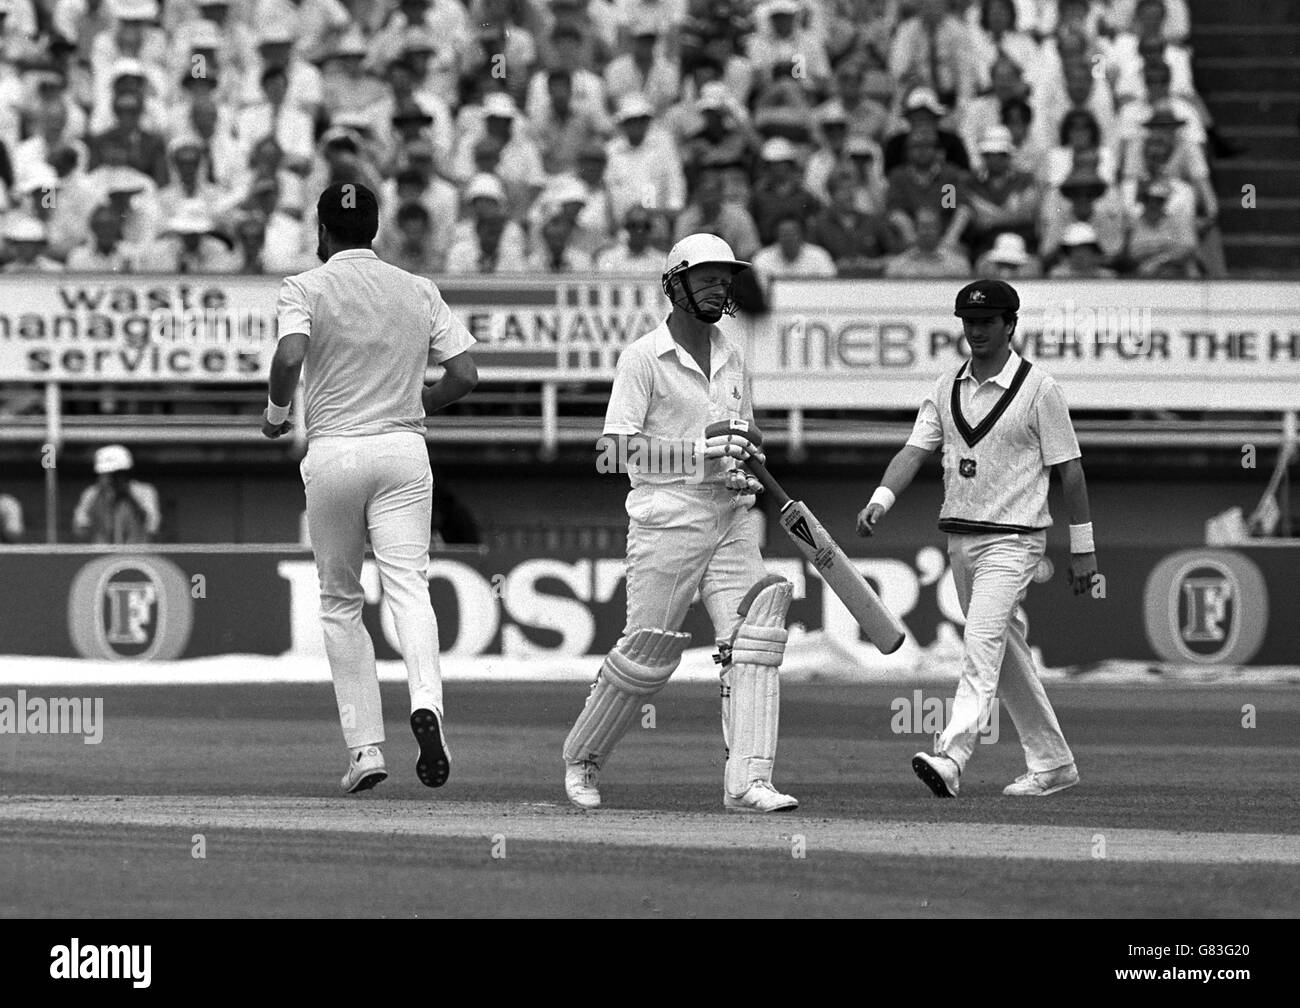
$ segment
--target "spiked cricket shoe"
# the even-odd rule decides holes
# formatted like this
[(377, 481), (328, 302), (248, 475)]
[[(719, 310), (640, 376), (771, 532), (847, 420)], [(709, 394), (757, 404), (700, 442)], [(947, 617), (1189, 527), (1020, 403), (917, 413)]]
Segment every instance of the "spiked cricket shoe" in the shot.
[(586, 810), (600, 808), (601, 798), (597, 785), (599, 769), (596, 763), (589, 761), (582, 761), (575, 763), (566, 763), (565, 780), (565, 792), (570, 801), (579, 808)]
[(933, 755), (923, 752), (915, 755), (911, 762), (912, 768), (917, 775), (938, 798), (954, 798), (958, 796), (960, 784), (960, 771), (955, 761), (945, 755)]
[(384, 758), (378, 746), (366, 746), (351, 761), (347, 770), (341, 780), (341, 788), (346, 793), (355, 793), (371, 789), (387, 778)]

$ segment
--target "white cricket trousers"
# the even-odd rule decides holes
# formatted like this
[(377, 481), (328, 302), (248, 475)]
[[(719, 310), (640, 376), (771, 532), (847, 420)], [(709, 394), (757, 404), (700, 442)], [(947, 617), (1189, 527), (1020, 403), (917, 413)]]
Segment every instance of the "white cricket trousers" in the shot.
[(748, 590), (767, 573), (759, 551), (763, 519), (760, 511), (735, 507), (733, 494), (720, 484), (677, 484), (666, 486), (641, 486), (629, 492), (626, 505), (629, 518), (626, 559), (627, 613), (624, 635), (638, 628), (679, 629), (698, 590), (719, 642), (729, 640), (740, 619), (736, 609)]
[(936, 746), (936, 752), (950, 756), (963, 770), (977, 744), (980, 725), (986, 724), (995, 698), (998, 694), (1020, 737), (1028, 770), (1035, 772), (1052, 770), (1074, 761), (1036, 670), (1026, 638), (1026, 624), (1021, 605), (1036, 568), (1045, 551), (1046, 533), (1041, 532), (948, 536), (948, 553), (959, 603), (966, 618), (962, 672), (949, 721)]
[(382, 743), (385, 738), (373, 642), (362, 621), (364, 598), (360, 577), (368, 535), (378, 567), (383, 595), (391, 613), (408, 676), (412, 709), (429, 708), (443, 716), (438, 631), (426, 577), (431, 532), (432, 478), (424, 437), (412, 431), (366, 436), (334, 436), (313, 438), (300, 467), (305, 489), (308, 525), (319, 577), (323, 635), (346, 744), (349, 748)]

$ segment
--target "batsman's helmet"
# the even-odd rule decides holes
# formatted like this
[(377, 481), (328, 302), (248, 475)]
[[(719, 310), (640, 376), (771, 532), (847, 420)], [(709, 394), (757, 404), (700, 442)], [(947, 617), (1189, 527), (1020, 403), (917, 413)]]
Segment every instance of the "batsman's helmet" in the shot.
[[(701, 309), (696, 296), (706, 294), (710, 288), (693, 291), (685, 281), (687, 272), (694, 267), (706, 264), (722, 264), (732, 267), (732, 275), (750, 267), (750, 263), (736, 259), (728, 243), (716, 235), (705, 233), (696, 233), (683, 238), (673, 246), (668, 255), (662, 277), (663, 291), (673, 304), (682, 308), (701, 321), (715, 322), (724, 314), (732, 316), (737, 308), (731, 294), (731, 281), (727, 280), (720, 285), (709, 285), (722, 287), (723, 303), (719, 309), (707, 311)], [(680, 281), (674, 290), (674, 280)]]

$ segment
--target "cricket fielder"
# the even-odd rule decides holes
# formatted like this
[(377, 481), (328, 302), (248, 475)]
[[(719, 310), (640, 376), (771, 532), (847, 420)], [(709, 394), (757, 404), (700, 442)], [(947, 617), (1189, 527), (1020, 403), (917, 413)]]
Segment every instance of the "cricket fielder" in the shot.
[[(693, 234), (680, 240), (669, 253), (661, 283), (673, 307), (665, 322), (633, 343), (620, 357), (604, 424), (603, 450), (617, 444), (618, 458), (628, 460), (627, 616), (623, 635), (600, 669), (584, 708), (564, 743), (565, 787), (569, 799), (583, 810), (599, 807), (598, 773), (643, 707), (670, 679), (690, 638), (679, 629), (697, 590), (709, 614), (720, 650), (723, 738), (728, 752), (724, 780), (724, 808), (769, 813), (797, 808), (797, 801), (772, 785), (779, 710), (779, 671), (787, 635), (785, 624), (792, 588), (787, 580), (766, 574), (759, 550), (761, 515), (751, 510), (760, 485), (742, 466), (746, 458), (762, 456), (743, 355), (714, 323), (735, 311), (730, 289), (735, 274), (749, 265), (736, 259), (727, 243), (712, 234)], [(706, 426), (718, 420), (747, 420), (745, 432), (702, 438)]]
[[(348, 793), (370, 789), (388, 776), (380, 746), (385, 739), (373, 643), (362, 622), (364, 598), (360, 578), (367, 537), (374, 551), (384, 596), (394, 621), (408, 677), (412, 712), (410, 722), (420, 748), (416, 774), (425, 785), (438, 788), (449, 778), (450, 761), (443, 730), (443, 703), (437, 626), (426, 579), (431, 529), (432, 480), (425, 439), (424, 417), (465, 396), (477, 384), (477, 369), (468, 351), (475, 340), (453, 316), (434, 283), (379, 260), (370, 247), (378, 228), (378, 199), (364, 185), (332, 184), (317, 201), (319, 267), (283, 280), (277, 307), (279, 340), (271, 367), (263, 434), (273, 439), (289, 432), (288, 412), (304, 363), (306, 371), (304, 404), (308, 451), (301, 464), (309, 530), (319, 577), (323, 636), (350, 761), (340, 785)], [(445, 367), (439, 382), (425, 388), (424, 377), (430, 360)]]
[(1073, 756), (1033, 665), (1021, 603), (1045, 549), (1050, 470), (1060, 473), (1070, 525), (1070, 581), (1076, 595), (1087, 592), (1097, 572), (1087, 493), (1078, 444), (1064, 399), (1053, 378), (1010, 348), (1020, 302), (1016, 291), (1003, 280), (978, 280), (959, 290), (955, 310), (970, 348), (970, 360), (939, 379), (922, 404), (909, 441), (889, 464), (881, 484), (858, 517), (858, 535), (869, 535), (916, 474), (926, 456), (943, 446), (944, 496), (938, 528), (947, 533), (949, 559), (961, 608), (966, 618), (962, 672), (948, 723), (936, 741), (934, 754), (918, 753), (911, 762), (916, 775), (939, 797), (957, 797), (960, 778), (998, 693), (1019, 734), (1029, 770), (1002, 792), (1014, 796), (1045, 796), (1075, 785), (1079, 779)]

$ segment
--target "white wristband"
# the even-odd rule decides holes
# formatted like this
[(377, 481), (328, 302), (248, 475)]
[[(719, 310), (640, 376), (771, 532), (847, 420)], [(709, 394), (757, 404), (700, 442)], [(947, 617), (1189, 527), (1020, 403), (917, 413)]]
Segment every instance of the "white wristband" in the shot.
[(895, 502), (896, 498), (894, 493), (886, 487), (880, 486), (874, 492), (868, 503), (868, 506), (875, 504), (881, 505), (884, 513), (888, 512)]
[(268, 396), (268, 403), (265, 415), (267, 422), (272, 425), (279, 425), (284, 423), (288, 418), (291, 404), (282, 406), (275, 404)]
[(1087, 554), (1095, 552), (1093, 533), (1093, 524), (1089, 523), (1069, 526), (1070, 542), (1070, 554)]

